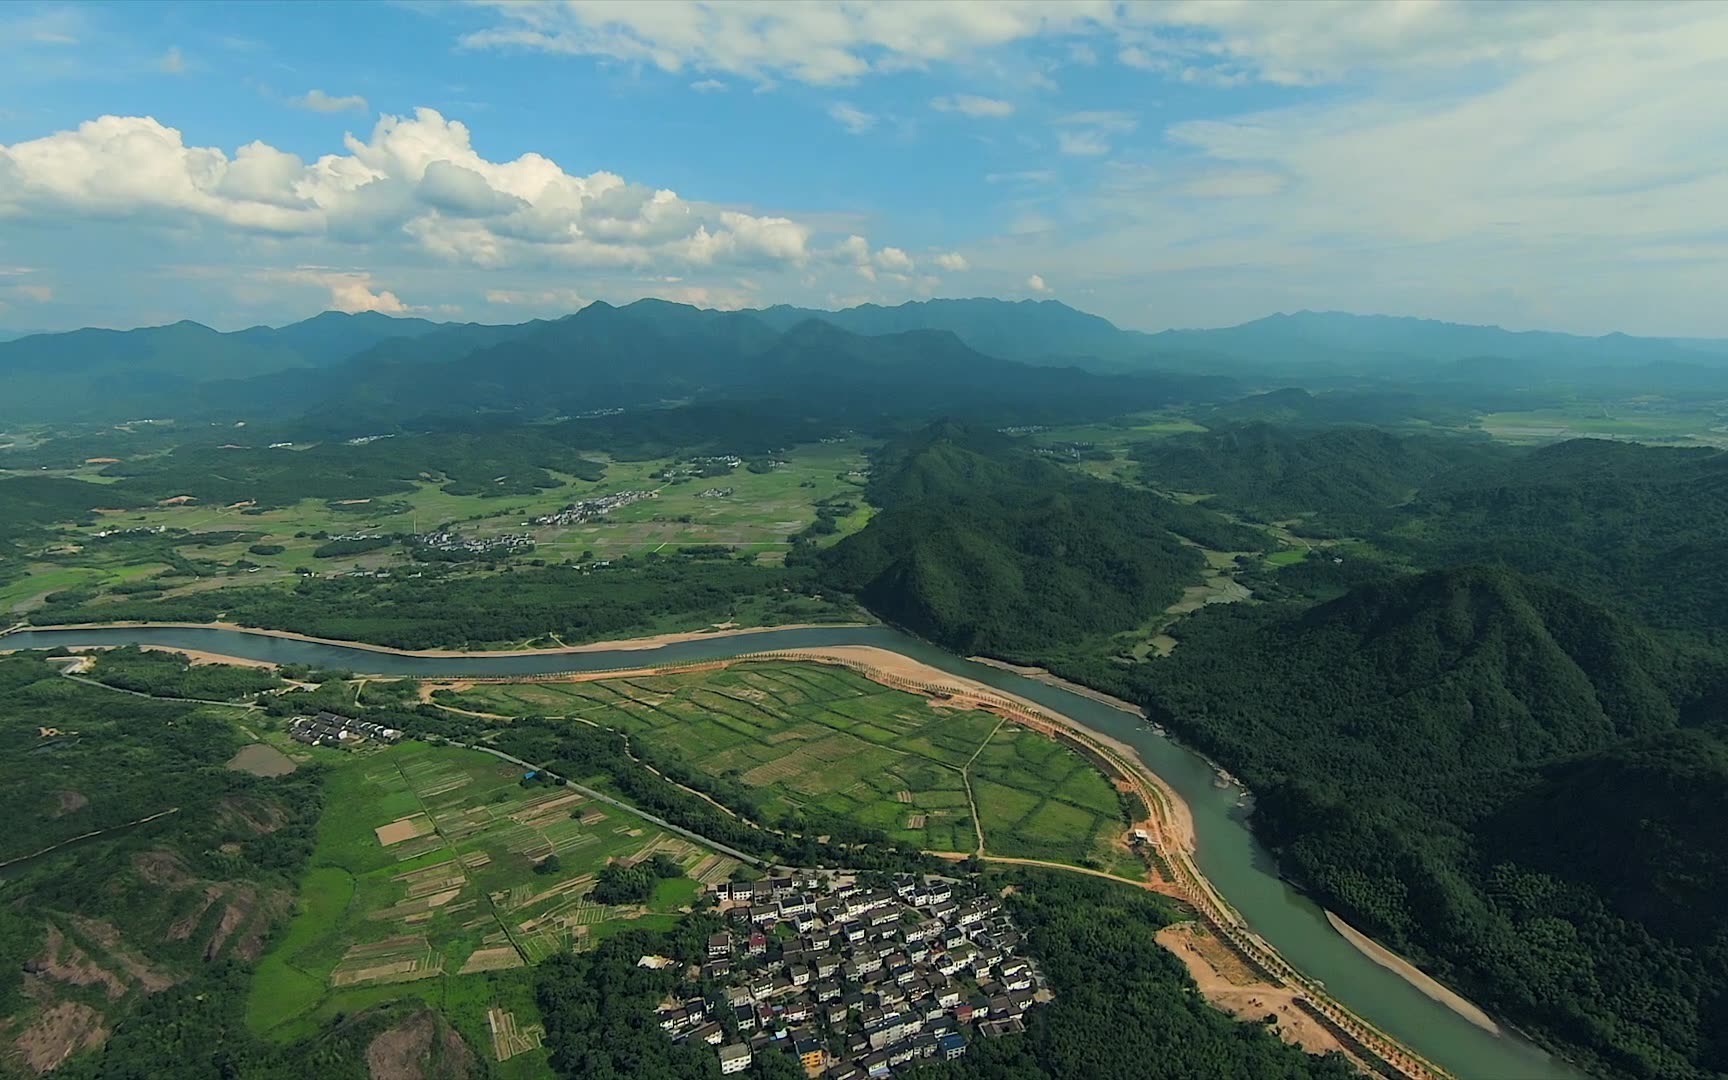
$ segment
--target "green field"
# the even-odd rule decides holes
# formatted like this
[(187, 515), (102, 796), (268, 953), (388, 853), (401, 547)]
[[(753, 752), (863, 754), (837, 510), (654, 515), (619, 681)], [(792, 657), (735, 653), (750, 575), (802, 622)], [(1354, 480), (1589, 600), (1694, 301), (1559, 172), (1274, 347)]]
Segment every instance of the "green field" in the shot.
[(1482, 416), (1479, 426), (1494, 437), (1519, 442), (1538, 442), (1583, 437), (1612, 438), (1643, 442), (1720, 445), (1728, 444), (1728, 415), (1721, 409), (1656, 400), (1637, 400), (1621, 402), (1580, 402), (1564, 406), (1533, 411), (1488, 413)]
[(1097, 770), (1069, 748), (980, 712), (938, 708), (918, 695), (889, 690), (843, 669), (810, 664), (757, 663), (711, 672), (566, 683), (483, 684), (459, 694), (439, 693), (440, 702), (485, 713), (579, 718), (648, 740), (712, 775), (732, 777), (769, 795), (770, 815), (776, 810), (824, 811), (879, 830), (925, 850), (971, 852), (978, 848), (978, 831), (966, 786), (970, 780), (989, 854), (1109, 866), (1123, 825), (1116, 791)]
[[(259, 965), (246, 1011), (250, 1027), (282, 1042), (307, 1034), (339, 1012), (351, 1012), (380, 1001), (416, 995), (445, 1008), (478, 1049), (489, 1047), (485, 1011), (497, 1003), (526, 1028), (535, 1021), (525, 966), (563, 949), (579, 948), (624, 926), (665, 928), (695, 899), (696, 880), (668, 880), (649, 904), (620, 908), (586, 900), (599, 870), (612, 860), (633, 861), (664, 852), (704, 882), (723, 880), (737, 864), (563, 786), (522, 784), (519, 769), (477, 752), (415, 743), (344, 758), (329, 778), (313, 867), (303, 881), (295, 919)], [(561, 866), (554, 874), (535, 873), (536, 861), (555, 853)], [(533, 1076), (527, 1060), (544, 1057), (536, 1052), (508, 1061), (508, 1068)]]
[[(301, 572), (329, 574), (407, 564), (407, 556), (398, 546), (352, 556), (314, 558), (320, 534), (421, 533), (452, 522), (462, 535), (480, 538), (507, 533), (533, 533), (536, 557), (556, 562), (637, 554), (690, 545), (725, 545), (767, 561), (782, 560), (792, 537), (816, 520), (816, 505), (826, 500), (849, 502), (855, 509), (836, 520), (837, 531), (821, 542), (831, 542), (866, 525), (871, 511), (862, 499), (866, 441), (797, 446), (783, 455), (784, 464), (762, 474), (740, 467), (721, 477), (654, 478), (678, 459), (608, 463), (606, 475), (599, 483), (554, 473), (566, 486), (535, 494), (492, 497), (447, 494), (436, 482), (420, 482), (412, 493), (341, 503), (312, 498), (287, 507), (258, 510), (242, 504), (219, 506), (192, 503), (98, 514), (92, 525), (67, 526), (36, 554), (28, 577), (0, 586), (0, 615), (55, 590), (106, 586), (154, 575), (168, 568), (158, 552), (176, 538), (171, 534), (101, 542), (96, 534), (105, 530), (162, 528), (190, 533), (241, 532), (260, 535), (228, 544), (174, 547), (180, 554), (206, 566), (200, 578), (181, 577), (163, 583), (168, 594), (235, 584), (293, 583)], [(606, 521), (567, 526), (530, 526), (533, 517), (554, 513), (572, 502), (627, 490), (655, 490), (658, 496), (615, 511)], [(281, 553), (261, 556), (247, 549), (255, 543), (283, 546)], [(88, 468), (43, 474), (89, 479)], [(702, 497), (708, 489), (731, 490), (725, 497)]]

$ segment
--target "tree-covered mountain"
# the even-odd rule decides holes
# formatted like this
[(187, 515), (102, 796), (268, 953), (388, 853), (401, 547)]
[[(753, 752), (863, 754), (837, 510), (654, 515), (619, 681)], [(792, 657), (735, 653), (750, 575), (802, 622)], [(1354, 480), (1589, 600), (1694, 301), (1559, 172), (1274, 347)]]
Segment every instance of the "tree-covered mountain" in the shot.
[(752, 313), (768, 325), (783, 330), (813, 318), (858, 334), (879, 335), (929, 329), (951, 333), (972, 348), (997, 357), (1027, 362), (1086, 363), (1111, 368), (1146, 351), (1145, 333), (1120, 329), (1106, 319), (1077, 310), (1058, 301), (1011, 301), (990, 298), (917, 300), (894, 306), (867, 304), (835, 311), (827, 311), (778, 305)]
[(1184, 537), (1221, 546), (1254, 546), (1261, 538), (1197, 508), (1180, 506), (1151, 493), (1100, 482), (1040, 460), (1004, 436), (944, 423), (889, 446), (878, 456), (868, 497), (882, 508), (867, 527), (820, 555), (826, 580), (855, 594), (876, 614), (952, 648), (1013, 658), (1094, 635), (1133, 628), (1172, 603), (1205, 565), (1199, 551)]
[(1722, 637), (1728, 630), (1728, 565), (1721, 557), (1722, 536), (1728, 535), (1728, 452), (1707, 448), (1662, 448), (1602, 440), (1573, 440), (1497, 458), (1489, 457), (1433, 477), (1376, 540), (1427, 566), (1471, 561), (1500, 563), (1621, 605), (1652, 624)]
[(1319, 513), (1353, 517), (1407, 500), (1427, 480), (1459, 466), (1497, 460), (1504, 451), (1485, 440), (1457, 437), (1395, 434), (1369, 427), (1346, 427), (1315, 430), (1256, 422), (1140, 443), (1132, 451), (1144, 481), (1160, 489), (1212, 495), (1221, 504), (1246, 513), (1275, 517)]
[(1079, 675), (1147, 702), (1154, 716), (1243, 778), (1256, 795), (1255, 826), (1288, 873), (1325, 902), (1497, 1013), (1578, 1055), (1593, 1072), (1650, 1078), (1718, 1076), (1728, 1067), (1721, 1027), (1728, 1001), (1728, 910), (1724, 836), (1728, 743), (1707, 691), (1721, 679), (1721, 669), (1570, 593), (1496, 569), (1459, 568), (1368, 586), (1308, 611), (1238, 606), (1205, 610), (1172, 628), (1181, 644), (1166, 660), (1126, 670), (1099, 661)]

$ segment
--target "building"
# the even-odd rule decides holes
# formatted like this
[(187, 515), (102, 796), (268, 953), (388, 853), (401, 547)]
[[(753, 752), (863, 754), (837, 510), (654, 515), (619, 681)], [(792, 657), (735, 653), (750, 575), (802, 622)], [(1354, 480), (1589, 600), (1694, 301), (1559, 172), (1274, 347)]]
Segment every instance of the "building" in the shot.
[(719, 1048), (718, 1055), (722, 1075), (738, 1074), (748, 1068), (752, 1061), (752, 1053), (748, 1045), (734, 1044)]

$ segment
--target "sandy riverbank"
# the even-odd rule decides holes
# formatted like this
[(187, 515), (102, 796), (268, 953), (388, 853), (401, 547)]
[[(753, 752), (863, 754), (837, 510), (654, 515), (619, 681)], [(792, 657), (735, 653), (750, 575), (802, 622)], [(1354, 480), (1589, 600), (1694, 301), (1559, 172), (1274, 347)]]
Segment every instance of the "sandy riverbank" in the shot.
[(1141, 707), (1130, 702), (1060, 677), (1041, 667), (1020, 665), (981, 656), (970, 656), (970, 661), (1023, 676), (1112, 707), (1144, 719), (1146, 714)]
[[(206, 651), (177, 648), (165, 645), (146, 644), (138, 646), (141, 650), (184, 654), (193, 665), (209, 665), (218, 664), (243, 667), (264, 668), (276, 668), (273, 662), (225, 655)], [(67, 651), (84, 656), (110, 650), (118, 646), (70, 646)]]
[[(434, 658), (551, 656), (603, 651), (649, 650), (676, 643), (722, 637), (744, 636), (783, 630), (857, 628), (875, 625), (870, 623), (804, 623), (757, 627), (733, 627), (669, 633), (636, 638), (595, 642), (561, 648), (484, 651), (443, 649), (405, 650), (360, 641), (324, 638), (288, 631), (252, 627), (226, 622), (156, 622), (122, 621), (99, 623), (63, 624), (47, 626), (20, 626), (13, 629), (49, 631), (66, 630), (165, 628), (223, 630), (400, 656)], [(247, 663), (252, 662), (229, 658), (222, 662)]]
[(1337, 932), (1361, 952), (1379, 965), (1395, 973), (1430, 998), (1444, 1005), (1474, 1025), (1496, 1035), (1504, 1034), (1503, 1029), (1483, 1010), (1465, 998), (1437, 981), (1403, 958), (1349, 925), (1333, 912), (1325, 911), (1327, 920)]

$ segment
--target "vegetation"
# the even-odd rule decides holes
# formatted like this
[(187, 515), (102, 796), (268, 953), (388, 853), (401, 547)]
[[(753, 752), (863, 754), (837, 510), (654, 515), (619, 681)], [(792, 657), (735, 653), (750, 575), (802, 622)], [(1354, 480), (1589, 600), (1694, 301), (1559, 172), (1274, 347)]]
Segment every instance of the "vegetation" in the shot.
[(253, 961), (292, 907), (293, 887), (309, 854), (321, 804), (321, 773), (313, 768), (267, 779), (225, 767), (244, 741), (231, 722), (232, 709), (146, 700), (72, 682), (37, 654), (0, 659), (0, 811), (10, 825), (0, 840), (0, 861), (7, 862), (0, 899), (0, 1016), (8, 1017), (14, 1037), (31, 1036), (51, 1058), (97, 1027), (112, 1028), (169, 985), (222, 978), (223, 965)]
[(1728, 823), (1718, 796), (1728, 781), (1728, 751), (1717, 660), (1679, 649), (1568, 593), (1497, 570), (1461, 569), (1366, 586), (1308, 612), (1237, 607), (1204, 611), (1174, 628), (1182, 642), (1169, 659), (1133, 670), (1095, 664), (1085, 677), (1147, 702), (1156, 717), (1243, 778), (1256, 794), (1255, 825), (1290, 874), (1353, 922), (1414, 957), (1487, 1007), (1563, 1046), (1595, 1072), (1650, 1078), (1716, 1075), (1728, 1064), (1718, 1033), (1728, 987), (1720, 977), (1728, 929), (1728, 869), (1719, 840)]
[(1405, 501), (1424, 482), (1459, 465), (1498, 461), (1506, 453), (1483, 440), (1429, 435), (1397, 435), (1369, 428), (1331, 428), (1312, 431), (1252, 423), (1141, 443), (1132, 450), (1144, 481), (1160, 489), (1211, 495), (1217, 504), (1270, 519), (1318, 514), (1329, 523), (1355, 522), (1375, 510)]
[(672, 630), (691, 630), (730, 620), (768, 624), (852, 617), (852, 609), (841, 601), (811, 597), (812, 576), (808, 571), (706, 560), (652, 558), (620, 561), (601, 569), (557, 565), (478, 575), (430, 566), (410, 576), (322, 578), (304, 581), (290, 589), (251, 587), (143, 601), (111, 600), (96, 604), (55, 606), (32, 617), (44, 624), (120, 620), (209, 621), (220, 615), (233, 622), (401, 648), (477, 647), (555, 637), (569, 644)]
[(265, 691), (282, 687), (284, 682), (268, 669), (218, 664), (195, 664), (184, 654), (128, 646), (99, 651), (88, 676), (107, 685), (157, 697), (226, 701), (250, 700)]
[(487, 684), (456, 695), (440, 693), (439, 700), (476, 712), (570, 716), (627, 734), (634, 752), (676, 762), (681, 771), (702, 777), (702, 790), (756, 821), (793, 835), (878, 832), (921, 850), (972, 852), (980, 846), (974, 811), (986, 853), (1104, 867), (1112, 865), (1124, 824), (1117, 792), (1088, 761), (1064, 745), (1007, 724), (989, 713), (934, 708), (916, 695), (888, 690), (846, 670), (808, 664), (756, 663), (715, 671), (566, 683)]
[(1092, 635), (1133, 628), (1178, 599), (1185, 584), (1199, 577), (1205, 560), (1184, 538), (1198, 534), (1217, 544), (1259, 546), (1265, 540), (1192, 507), (1183, 507), (1145, 491), (1124, 488), (1073, 473), (1035, 457), (1008, 439), (950, 425), (939, 425), (886, 449), (877, 459), (868, 495), (881, 509), (866, 527), (820, 556), (824, 579), (857, 595), (876, 614), (957, 650), (1019, 659)]

